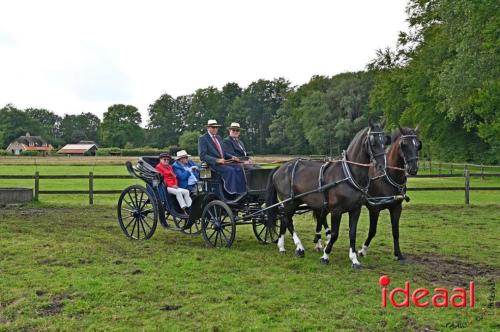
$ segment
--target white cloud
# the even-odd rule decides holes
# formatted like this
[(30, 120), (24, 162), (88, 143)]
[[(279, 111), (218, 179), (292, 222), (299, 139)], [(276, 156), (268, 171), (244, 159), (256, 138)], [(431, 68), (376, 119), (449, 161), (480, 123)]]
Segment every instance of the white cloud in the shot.
[(146, 119), (148, 106), (164, 92), (175, 96), (192, 93), (197, 89), (211, 85), (221, 88), (226, 82), (238, 82), (242, 87), (260, 78), (269, 79), (285, 77), (297, 85), (307, 82), (313, 74), (332, 75), (346, 71), (361, 70), (374, 55), (374, 49), (394, 45), (398, 31), (405, 29), (405, 1), (338, 1), (316, 0), (307, 1), (263, 0), (186, 0), (180, 1), (21, 1), (0, 3), (0, 40), (0, 104), (13, 103), (19, 107), (44, 107), (59, 114), (89, 111), (101, 116), (112, 103), (127, 103), (137, 106)]

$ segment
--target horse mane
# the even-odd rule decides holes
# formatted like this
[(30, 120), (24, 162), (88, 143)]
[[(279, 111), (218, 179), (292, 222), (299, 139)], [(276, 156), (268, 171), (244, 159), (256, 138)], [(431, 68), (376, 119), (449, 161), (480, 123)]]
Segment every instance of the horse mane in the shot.
[(359, 131), (354, 137), (351, 141), (346, 151), (349, 150), (350, 147), (356, 145), (354, 144), (358, 144), (358, 141), (361, 140), (364, 135), (366, 135), (366, 134), (369, 129), (369, 127), (367, 127), (362, 130)]

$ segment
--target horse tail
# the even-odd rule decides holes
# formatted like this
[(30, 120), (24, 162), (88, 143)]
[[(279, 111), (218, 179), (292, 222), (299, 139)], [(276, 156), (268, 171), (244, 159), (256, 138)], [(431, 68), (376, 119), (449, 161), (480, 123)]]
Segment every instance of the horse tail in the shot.
[[(268, 207), (277, 203), (278, 203), (277, 195), (277, 191), (274, 184), (273, 179), (273, 177), (276, 172), (279, 168), (280, 167), (275, 167), (271, 172), (268, 177), (268, 180), (266, 190), (266, 206)], [(276, 222), (278, 211), (278, 206), (273, 207), (267, 210), (268, 221)]]

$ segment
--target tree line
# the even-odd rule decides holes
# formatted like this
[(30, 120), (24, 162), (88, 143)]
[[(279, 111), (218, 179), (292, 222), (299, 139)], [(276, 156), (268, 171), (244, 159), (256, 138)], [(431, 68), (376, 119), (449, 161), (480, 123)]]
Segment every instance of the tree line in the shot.
[(493, 1), (410, 0), (407, 7), (409, 30), (401, 33), (394, 47), (376, 51), (375, 57), (363, 71), (332, 76), (315, 76), (302, 86), (294, 86), (284, 78), (254, 81), (246, 89), (235, 83), (228, 83), (220, 89), (213, 87), (198, 89), (192, 94), (175, 97), (164, 93), (148, 107), (148, 121), (145, 129), (141, 127), (141, 116), (136, 106), (119, 104), (110, 106), (101, 120), (91, 113), (59, 116), (46, 109), (16, 109), (12, 104), (0, 109), (0, 143), (4, 148), (12, 139), (29, 132), (33, 135), (40, 134), (55, 146), (82, 140), (93, 140), (102, 146), (123, 148), (144, 147), (164, 148), (174, 146), (185, 148), (192, 154), (197, 152), (197, 141), (208, 119), (214, 119), (226, 126), (233, 122), (239, 122), (245, 130), (242, 135), (246, 145), (253, 154), (314, 154), (337, 155), (344, 149), (357, 131), (367, 125), (369, 118), (384, 122), (388, 131), (399, 126), (420, 126), (424, 146), (423, 155), (432, 159), (494, 163), (500, 162), (500, 117), (498, 113), (500, 93), (499, 2)]

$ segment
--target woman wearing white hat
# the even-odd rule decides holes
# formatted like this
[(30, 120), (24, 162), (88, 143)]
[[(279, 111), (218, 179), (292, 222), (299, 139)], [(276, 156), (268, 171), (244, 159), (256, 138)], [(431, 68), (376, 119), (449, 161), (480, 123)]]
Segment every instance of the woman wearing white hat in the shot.
[(199, 168), (197, 164), (190, 159), (189, 160), (190, 155), (185, 150), (181, 150), (177, 152), (176, 159), (172, 166), (175, 173), (177, 177), (179, 183), (179, 187), (193, 191), (199, 178)]

